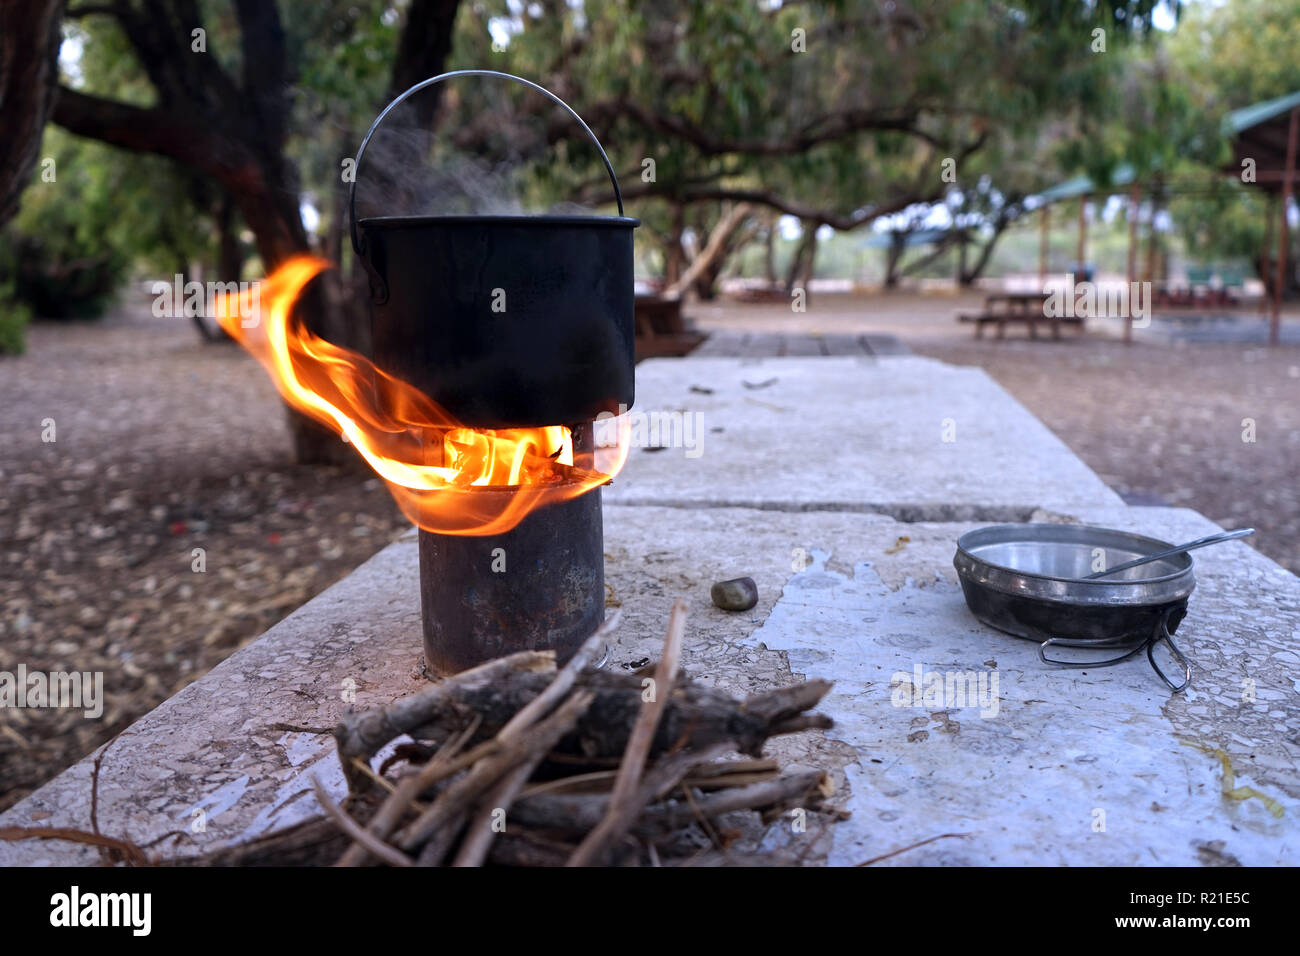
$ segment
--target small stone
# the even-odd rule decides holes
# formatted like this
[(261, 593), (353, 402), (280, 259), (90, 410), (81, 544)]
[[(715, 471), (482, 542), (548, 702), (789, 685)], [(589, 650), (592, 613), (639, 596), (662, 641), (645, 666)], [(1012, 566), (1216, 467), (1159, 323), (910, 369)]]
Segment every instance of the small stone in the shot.
[(756, 584), (750, 576), (714, 583), (711, 588), (711, 598), (715, 606), (725, 610), (736, 611), (744, 611), (752, 608), (757, 604), (758, 596)]

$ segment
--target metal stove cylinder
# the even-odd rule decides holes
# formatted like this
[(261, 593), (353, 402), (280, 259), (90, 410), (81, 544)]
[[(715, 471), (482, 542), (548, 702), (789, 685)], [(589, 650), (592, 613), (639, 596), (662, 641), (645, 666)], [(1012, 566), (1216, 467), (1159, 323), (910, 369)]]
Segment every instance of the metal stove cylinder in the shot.
[[(604, 620), (603, 536), (600, 489), (596, 487), (579, 497), (542, 507), (528, 515), (513, 530), (496, 536), (458, 536), (419, 531), (420, 573), (424, 643), (427, 667), (443, 673), (454, 673), (506, 654), (529, 649), (553, 649), (563, 663)], [(512, 494), (510, 489), (488, 487), (477, 494)]]

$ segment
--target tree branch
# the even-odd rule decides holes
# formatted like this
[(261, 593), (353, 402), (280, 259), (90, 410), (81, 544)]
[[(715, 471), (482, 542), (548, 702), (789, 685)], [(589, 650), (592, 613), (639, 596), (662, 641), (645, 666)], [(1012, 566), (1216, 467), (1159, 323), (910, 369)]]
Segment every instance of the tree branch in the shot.
[(255, 105), (254, 115), (262, 138), (271, 150), (278, 154), (286, 138), (291, 103), (286, 81), (285, 33), (275, 3), (268, 3), (263, 0), (236, 0), (235, 5), (239, 22), (242, 57), (242, 83), (244, 95)]
[(776, 139), (741, 139), (718, 136), (698, 127), (679, 116), (657, 112), (631, 100), (621, 99), (616, 101), (595, 104), (586, 111), (599, 122), (607, 124), (617, 117), (626, 117), (649, 131), (675, 137), (694, 146), (705, 156), (735, 153), (756, 156), (780, 156), (800, 154), (819, 145), (862, 132), (899, 132), (938, 145), (935, 137), (917, 126), (917, 114), (912, 111), (878, 111), (867, 109), (844, 110), (819, 116), (805, 123), (787, 137)]
[(62, 0), (28, 0), (28, 2), (0, 4), (0, 130), (4, 131), (0, 143), (0, 224), (16, 214), (19, 196), (25, 187), (38, 156), (42, 131), (55, 94)]
[(72, 133), (123, 148), (170, 157), (228, 185), (245, 187), (260, 176), (253, 158), (238, 142), (213, 134), (210, 127), (160, 107), (139, 107), (83, 93), (68, 87), (61, 87), (51, 119)]
[[(898, 212), (913, 204), (936, 201), (940, 193), (937, 188), (929, 193), (909, 192), (881, 204), (865, 207), (847, 215), (785, 199), (773, 192), (761, 189), (717, 187), (712, 186), (692, 188), (679, 192), (649, 184), (632, 184), (623, 188), (624, 199), (656, 197), (672, 198), (684, 203), (707, 201), (732, 201), (757, 204), (800, 219), (830, 226), (839, 231), (851, 231), (869, 223), (880, 217)], [(611, 193), (602, 202), (613, 202)]]
[[(412, 0), (406, 14), (406, 23), (401, 33), (391, 75), (389, 94), (390, 100), (419, 82), (442, 73), (451, 49), (454, 24), (461, 0)], [(421, 129), (431, 129), (440, 99), (440, 87), (436, 86), (428, 91), (424, 91), (411, 101), (415, 122)]]

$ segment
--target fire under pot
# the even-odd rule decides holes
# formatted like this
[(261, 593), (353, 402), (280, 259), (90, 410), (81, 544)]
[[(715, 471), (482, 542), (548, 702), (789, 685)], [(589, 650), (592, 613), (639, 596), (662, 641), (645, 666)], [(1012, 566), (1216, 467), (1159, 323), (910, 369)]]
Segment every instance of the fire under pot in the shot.
[[(605, 596), (600, 486), (580, 477), (595, 471), (595, 420), (626, 411), (634, 400), (633, 230), (640, 221), (625, 216), (615, 172), (598, 140), (579, 116), (556, 96), (527, 80), (492, 71), (460, 71), (428, 79), (403, 93), (381, 112), (361, 143), (356, 166), (386, 115), (411, 94), (455, 76), (488, 76), (524, 84), (560, 105), (593, 142), (612, 182), (620, 215), (394, 216), (355, 218), (355, 181), (350, 202), (353, 246), (370, 279), (372, 360), (379, 370), (416, 388), (476, 435), (534, 428), (565, 447), (543, 451), (558, 458), (544, 498), (507, 530), (458, 534), (419, 530), (420, 580), (425, 657), (430, 668), (452, 673), (522, 649), (554, 649), (564, 661), (604, 621)], [(460, 489), (466, 510), (496, 514), (511, 510), (520, 495), (537, 497), (537, 489), (510, 483), (512, 472), (504, 480)], [(439, 432), (424, 436), (430, 464), (456, 451), (456, 435)]]

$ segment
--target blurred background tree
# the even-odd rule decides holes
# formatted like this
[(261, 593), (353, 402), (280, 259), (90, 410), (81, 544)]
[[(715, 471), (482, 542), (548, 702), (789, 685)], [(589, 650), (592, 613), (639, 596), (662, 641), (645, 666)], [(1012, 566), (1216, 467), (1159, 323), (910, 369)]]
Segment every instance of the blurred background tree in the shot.
[[(1240, 0), (1232, 4), (1043, 0), (940, 0), (919, 6), (876, 0), (729, 3), (680, 0), (587, 4), (558, 0), (74, 0), (68, 4), (0, 0), (7, 36), (37, 37), (62, 15), (62, 78), (56, 99), (0, 102), (38, 131), (46, 112), (54, 122), (9, 177), (30, 182), (22, 211), (0, 238), (8, 292), (48, 316), (93, 314), (131, 276), (197, 272), (223, 280), (258, 277), (292, 254), (315, 251), (342, 267), (319, 290), (312, 323), (334, 341), (364, 349), (364, 279), (346, 248), (346, 163), (376, 112), (399, 91), (447, 68), (492, 68), (532, 78), (571, 103), (605, 142), (632, 213), (643, 219), (638, 262), (669, 290), (711, 296), (726, 273), (745, 267), (784, 288), (808, 284), (832, 232), (938, 230), (938, 241), (915, 250), (900, 239), (887, 254), (886, 278), (943, 272), (966, 284), (984, 274), (1043, 189), (1084, 171), (1105, 189), (1119, 167), (1170, 185), (1144, 206), (1154, 259), (1174, 237), (1200, 257), (1242, 257), (1263, 244), (1260, 201), (1217, 176), (1223, 142), (1216, 127), (1226, 110), (1300, 88), (1300, 66), (1292, 55), (1300, 0)], [(407, 129), (433, 132), (409, 147), (487, 155), (508, 142), (528, 201), (544, 206), (568, 201), (607, 209), (613, 193), (592, 149), (540, 97), (519, 97), (520, 121), (482, 113), (469, 95), (434, 89), (413, 100)], [(301, 460), (338, 460), (339, 443), (295, 419), (295, 445)], [(1153, 28), (1159, 10), (1182, 18), (1176, 32)], [(57, 182), (41, 181), (37, 156), (55, 160)], [(0, 43), (0, 76), (20, 59)], [(1175, 188), (1195, 179), (1199, 192)]]
[[(714, 4), (675, 0), (655, 5), (652, 18), (643, 4), (614, 2), (598, 6), (501, 1), (475, 3), (464, 12), (453, 58), (459, 66), (485, 62), (536, 79), (570, 101), (618, 156), (625, 197), (636, 200), (670, 289), (700, 251), (725, 258), (744, 248), (739, 241), (708, 242), (718, 227), (751, 242), (773, 235), (765, 224), (773, 213), (798, 218), (801, 238), (786, 276), (787, 286), (811, 277), (818, 229), (854, 230), (921, 204), (938, 203), (951, 189), (943, 175), (945, 159), (957, 171), (987, 146), (994, 129), (1008, 155), (1012, 142), (1032, 153), (1031, 136), (1046, 120), (1086, 113), (1104, 103), (1115, 65), (1089, 48), (1093, 29), (1104, 30), (1112, 51), (1149, 36), (1155, 2), (989, 4), (951, 0), (922, 7), (874, 2)], [(599, 171), (575, 167), (573, 194), (589, 200), (610, 198)], [(696, 291), (707, 296), (722, 268), (712, 261), (694, 274)], [(757, 225), (729, 214), (737, 203), (748, 204)], [(985, 174), (984, 197), (1001, 195)]]
[[(1197, 113), (1204, 124), (1218, 124), (1230, 111), (1300, 90), (1300, 59), (1296, 55), (1300, 16), (1300, 0), (1242, 0), (1227, 4), (1198, 4), (1189, 6), (1177, 32), (1166, 40), (1169, 64), (1190, 112)], [(1223, 177), (1224, 163), (1231, 158), (1223, 136), (1204, 133), (1196, 151), (1189, 151), (1182, 178), (1196, 186), (1170, 200), (1171, 219), (1189, 254), (1205, 262), (1245, 266), (1260, 276), (1269, 229), (1265, 198), (1258, 189), (1243, 185), (1238, 176)], [(1262, 277), (1272, 282), (1272, 273)]]

